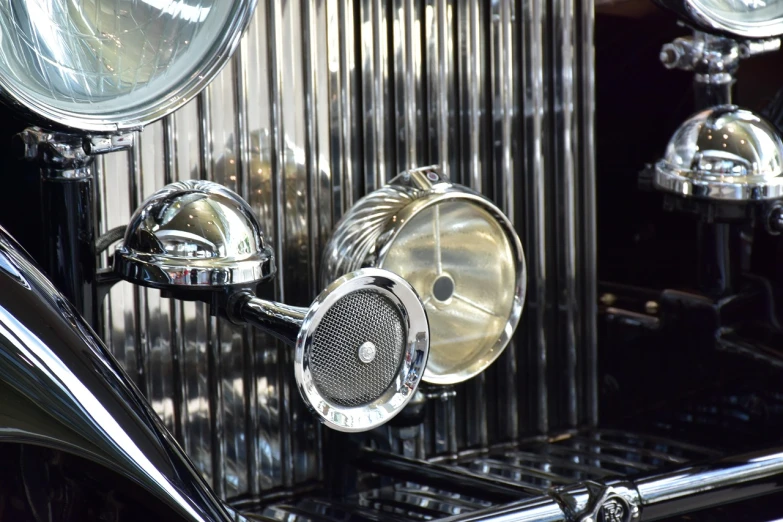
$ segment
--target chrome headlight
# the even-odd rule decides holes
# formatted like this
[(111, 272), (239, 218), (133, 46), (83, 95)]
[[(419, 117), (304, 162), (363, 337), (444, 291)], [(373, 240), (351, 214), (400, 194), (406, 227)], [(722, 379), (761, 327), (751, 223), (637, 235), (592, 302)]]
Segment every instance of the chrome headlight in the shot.
[(658, 0), (662, 5), (677, 12), (691, 22), (708, 31), (724, 33), (730, 35), (745, 38), (769, 38), (783, 35), (783, 2), (775, 0)]
[(431, 331), (429, 359), (423, 380), (435, 384), (453, 384), (467, 380), (487, 368), (505, 349), (519, 321), (524, 302), (526, 286), (526, 264), (521, 243), (510, 222), (497, 207), (484, 197), (443, 177), (434, 166), (404, 172), (387, 185), (359, 200), (339, 223), (323, 254), (322, 263), (322, 280), (324, 284), (346, 273), (365, 267), (377, 267), (396, 273), (411, 284), (425, 304)]
[(0, 4), (0, 87), (18, 103), (50, 121), (67, 126), (95, 132), (113, 132), (141, 127), (182, 106), (205, 86), (220, 69), (237, 45), (254, 7), (255, 0), (10, 0)]

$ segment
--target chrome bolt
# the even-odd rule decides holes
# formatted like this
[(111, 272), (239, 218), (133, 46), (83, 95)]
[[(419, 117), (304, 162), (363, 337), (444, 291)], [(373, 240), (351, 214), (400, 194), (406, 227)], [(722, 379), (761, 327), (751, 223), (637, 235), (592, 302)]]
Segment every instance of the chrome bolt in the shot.
[(360, 361), (365, 364), (369, 364), (375, 359), (377, 351), (375, 346), (372, 342), (368, 341), (360, 346), (358, 350), (358, 356)]
[(672, 43), (667, 43), (662, 46), (659, 56), (661, 63), (668, 69), (672, 69), (677, 67), (683, 54), (680, 47)]

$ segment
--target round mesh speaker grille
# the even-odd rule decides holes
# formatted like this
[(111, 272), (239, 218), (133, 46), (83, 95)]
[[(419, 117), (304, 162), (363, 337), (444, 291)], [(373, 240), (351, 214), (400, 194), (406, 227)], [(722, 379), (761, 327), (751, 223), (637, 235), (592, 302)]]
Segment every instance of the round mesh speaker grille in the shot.
[[(313, 335), (310, 356), (310, 369), (315, 385), (324, 398), (340, 406), (353, 407), (369, 403), (376, 399), (388, 389), (399, 370), (404, 352), (407, 334), (398, 308), (384, 295), (371, 291), (358, 291), (341, 298), (327, 311)], [(375, 356), (370, 363), (361, 362), (358, 348), (369, 341), (375, 346)]]

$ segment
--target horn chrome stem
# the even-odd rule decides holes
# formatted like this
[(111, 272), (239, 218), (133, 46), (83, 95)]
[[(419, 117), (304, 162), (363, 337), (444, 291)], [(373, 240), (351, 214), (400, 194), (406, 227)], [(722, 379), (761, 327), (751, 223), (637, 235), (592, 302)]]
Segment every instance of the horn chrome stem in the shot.
[(230, 318), (235, 321), (251, 325), (294, 347), (308, 308), (298, 307), (261, 299), (249, 293), (241, 293), (235, 297), (234, 305), (228, 308), (235, 312)]

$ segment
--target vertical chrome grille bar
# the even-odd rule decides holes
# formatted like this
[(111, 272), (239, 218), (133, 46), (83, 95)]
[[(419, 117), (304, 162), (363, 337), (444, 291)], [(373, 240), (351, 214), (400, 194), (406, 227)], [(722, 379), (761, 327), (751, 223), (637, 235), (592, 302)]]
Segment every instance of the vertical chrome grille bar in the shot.
[(328, 20), (328, 49), (329, 57), (331, 113), (331, 129), (332, 171), (338, 173), (341, 204), (335, 217), (339, 218), (344, 210), (352, 206), (358, 187), (354, 186), (356, 166), (362, 163), (355, 158), (356, 125), (354, 115), (355, 93), (358, 88), (354, 44), (353, 5), (352, 0), (328, 0), (327, 8)]
[[(250, 172), (248, 201), (257, 213), (269, 240), (277, 248), (278, 231), (275, 222), (276, 208), (274, 202), (276, 198), (273, 167), (276, 163), (271, 112), (276, 108), (272, 94), (274, 84), (268, 73), (274, 60), (269, 50), (270, 33), (269, 26), (274, 23), (265, 3), (260, 3), (243, 44), (242, 59), (243, 82), (247, 93), (253, 93), (259, 103), (246, 103), (247, 117), (247, 131), (250, 147)], [(256, 418), (249, 437), (256, 442), (249, 456), (256, 464), (256, 473), (251, 479), (251, 489), (263, 490), (283, 485), (283, 452), (284, 446), (281, 426), (286, 423), (281, 417), (288, 413), (281, 411), (282, 387), (279, 357), (279, 349), (273, 339), (253, 330), (250, 369), (252, 381), (250, 385), (252, 414), (249, 419)], [(275, 298), (276, 285), (258, 288), (267, 297)]]
[(555, 0), (551, 5), (552, 15), (550, 20), (553, 70), (552, 99), (553, 174), (556, 215), (554, 225), (557, 238), (557, 302), (558, 306), (557, 367), (551, 373), (560, 393), (553, 398), (559, 402), (553, 406), (558, 416), (558, 428), (576, 427), (577, 421), (577, 396), (578, 391), (576, 379), (578, 298), (576, 288), (576, 234), (575, 180), (576, 123), (573, 74), (575, 70), (574, 48), (575, 36), (573, 15), (574, 3), (570, 0)]
[[(518, 102), (515, 97), (514, 85), (513, 81), (516, 58), (512, 35), (514, 15), (514, 6), (512, 0), (505, 0), (492, 4), (490, 15), (490, 29), (492, 102), (493, 138), (492, 157), (495, 161), (493, 167), (495, 172), (496, 200), (502, 210), (513, 223), (515, 219), (515, 194), (517, 187), (515, 182), (514, 161), (517, 151), (513, 127), (517, 124), (516, 109)], [(514, 440), (519, 434), (519, 416), (517, 394), (505, 391), (519, 389), (517, 378), (518, 367), (516, 342), (512, 341), (492, 370), (497, 376), (494, 393), (499, 406), (497, 415), (498, 437), (502, 440)]]
[(394, 72), (394, 91), (396, 111), (397, 147), (397, 171), (418, 167), (420, 159), (420, 106), (422, 83), (421, 38), (422, 22), (418, 3), (408, 0), (395, 0), (392, 24), (392, 40)]
[(576, 16), (579, 24), (577, 41), (580, 52), (578, 68), (581, 80), (579, 87), (579, 102), (581, 109), (581, 119), (579, 133), (582, 154), (580, 168), (581, 191), (579, 221), (582, 225), (579, 231), (582, 253), (580, 279), (583, 285), (581, 295), (583, 300), (581, 304), (582, 312), (583, 332), (581, 341), (582, 365), (584, 373), (584, 400), (582, 424), (593, 426), (598, 424), (598, 352), (597, 315), (598, 292), (597, 287), (597, 265), (596, 181), (595, 138), (595, 76), (594, 48), (595, 0), (583, 0), (576, 3)]
[[(220, 487), (224, 496), (234, 496), (247, 491), (247, 456), (245, 452), (244, 434), (246, 429), (244, 386), (235, 386), (234, 382), (241, 382), (245, 374), (244, 366), (245, 356), (242, 347), (242, 333), (229, 322), (221, 319), (210, 318), (210, 326), (213, 330), (216, 384), (216, 410), (214, 415), (213, 446), (222, 457), (214, 464), (220, 468)], [(210, 164), (205, 165), (205, 176), (237, 192), (241, 191), (243, 163), (242, 159), (240, 119), (240, 94), (234, 67), (228, 65), (209, 87), (208, 107), (210, 124)], [(232, 448), (230, 454), (226, 448)]]
[[(486, 4), (480, 0), (472, 0), (459, 3), (457, 25), (459, 46), (460, 82), (461, 88), (459, 106), (464, 108), (459, 127), (460, 139), (463, 155), (461, 160), (462, 182), (479, 192), (484, 192), (488, 188), (485, 183), (487, 150), (485, 142), (492, 130), (486, 126), (487, 114), (487, 86), (486, 79), (491, 72), (491, 65), (487, 63), (487, 48), (488, 28), (483, 23), (482, 8)], [(488, 428), (487, 409), (484, 401), (487, 391), (487, 374), (482, 373), (469, 381), (462, 386), (457, 399), (465, 402), (467, 430), (465, 443), (470, 447), (482, 447), (488, 444)]]
[(364, 139), (363, 144), (365, 192), (368, 192), (380, 187), (386, 182), (389, 176), (387, 172), (387, 149), (389, 145), (386, 135), (386, 113), (388, 105), (388, 80), (389, 74), (388, 39), (384, 4), (382, 0), (362, 0), (360, 4), (360, 23), (359, 32), (361, 51), (362, 110)]
[[(243, 329), (241, 333), (240, 344), (237, 348), (241, 353), (242, 404), (244, 424), (238, 432), (235, 451), (239, 453), (244, 449), (244, 459), (237, 459), (245, 465), (244, 479), (246, 483), (246, 488), (238, 487), (239, 492), (245, 491), (251, 495), (259, 495), (261, 491), (258, 476), (258, 441), (256, 429), (258, 422), (257, 410), (258, 406), (258, 391), (256, 384), (254, 363), (256, 346), (254, 332), (250, 329)], [(243, 65), (247, 56), (250, 37), (243, 39), (231, 63), (235, 104), (236, 104), (235, 133), (238, 146), (237, 167), (237, 181), (238, 193), (248, 202), (252, 201), (250, 183), (251, 175), (251, 141), (248, 122), (248, 84)]]
[[(318, 87), (318, 77), (327, 70), (320, 50), (326, 47), (325, 24), (326, 4), (324, 0), (314, 2), (303, 1), (303, 29), (305, 52), (305, 59), (302, 73), (304, 78), (305, 96), (305, 115), (307, 159), (307, 219), (309, 243), (309, 267), (308, 296), (317, 295), (321, 289), (318, 270), (320, 262), (319, 256), (327, 240), (332, 225), (331, 214), (331, 181), (327, 163), (322, 158), (328, 150), (328, 92)], [(323, 466), (322, 441), (322, 431), (318, 425), (310, 431), (306, 425), (307, 413), (301, 406), (299, 415), (300, 421), (299, 431), (305, 435), (303, 451), (305, 463), (300, 471), (300, 480), (311, 478), (320, 478)]]
[(455, 8), (451, 0), (429, 0), (427, 4), (426, 26), (428, 85), (428, 106), (431, 154), (427, 161), (438, 164), (445, 175), (451, 177), (452, 165), (456, 165), (456, 148), (453, 144), (455, 139), (454, 129), (455, 89), (455, 48), (451, 28), (454, 22)]
[[(285, 136), (283, 128), (282, 68), (283, 20), (282, 6), (274, 2), (269, 2), (267, 24), (269, 77), (271, 153), (271, 184), (274, 201), (274, 234), (271, 238), (275, 245), (278, 269), (275, 281), (275, 296), (281, 301), (285, 302), (286, 273), (284, 269), (285, 225)], [(278, 385), (276, 407), (278, 408), (280, 453), (282, 468), (280, 472), (283, 486), (293, 485), (293, 456), (291, 450), (291, 427), (287, 413), (289, 404), (289, 387), (285, 380), (286, 373), (283, 366), (287, 360), (286, 348), (276, 343), (277, 379)]]
[[(133, 336), (133, 350), (136, 360), (136, 383), (142, 393), (147, 396), (149, 391), (147, 369), (147, 363), (145, 355), (145, 338), (147, 333), (145, 317), (147, 313), (145, 304), (146, 289), (138, 287), (133, 287), (133, 315), (131, 316)], [(142, 200), (141, 193), (141, 147), (137, 146), (131, 149), (129, 155), (129, 207), (133, 209), (137, 208)], [(138, 143), (141, 134), (136, 133), (133, 140)]]
[[(334, 174), (330, 168), (330, 139), (329, 84), (323, 80), (329, 69), (328, 55), (324, 51), (328, 44), (328, 31), (327, 0), (318, 0), (310, 10), (309, 28), (312, 33), (310, 44), (310, 82), (312, 86), (312, 100), (311, 111), (313, 131), (314, 154), (313, 173), (315, 177), (314, 188), (314, 198), (311, 198), (311, 204), (315, 208), (310, 210), (316, 221), (317, 239), (315, 245), (315, 252), (320, 254), (330, 237), (334, 223), (333, 201), (334, 185)], [(315, 268), (317, 277), (320, 261), (316, 254)], [(316, 278), (316, 286), (319, 291), (323, 283)], [(378, 125), (384, 125), (382, 116)], [(383, 143), (382, 137), (378, 142)]]
[(548, 334), (547, 313), (547, 255), (546, 218), (545, 129), (546, 99), (544, 81), (544, 0), (531, 0), (522, 3), (523, 41), (521, 47), (524, 51), (522, 58), (523, 82), (525, 95), (521, 105), (524, 109), (525, 163), (524, 190), (527, 195), (525, 203), (526, 214), (522, 229), (528, 264), (529, 284), (526, 300), (527, 320), (524, 326), (529, 348), (528, 363), (531, 369), (528, 375), (531, 385), (527, 390), (527, 401), (535, 433), (545, 433), (549, 430), (547, 374)]
[[(196, 303), (197, 311), (197, 320), (204, 321), (205, 330), (206, 358), (207, 377), (206, 381), (206, 400), (209, 412), (209, 426), (207, 438), (210, 460), (212, 486), (218, 495), (225, 497), (225, 484), (223, 472), (223, 456), (221, 451), (223, 425), (221, 408), (220, 371), (221, 366), (220, 357), (221, 350), (216, 321), (208, 315), (208, 311), (203, 303)], [(214, 175), (213, 168), (213, 152), (212, 113), (211, 106), (213, 85), (198, 95), (197, 102), (197, 107), (199, 119), (199, 129), (200, 161), (199, 178), (204, 179), (212, 179)]]

